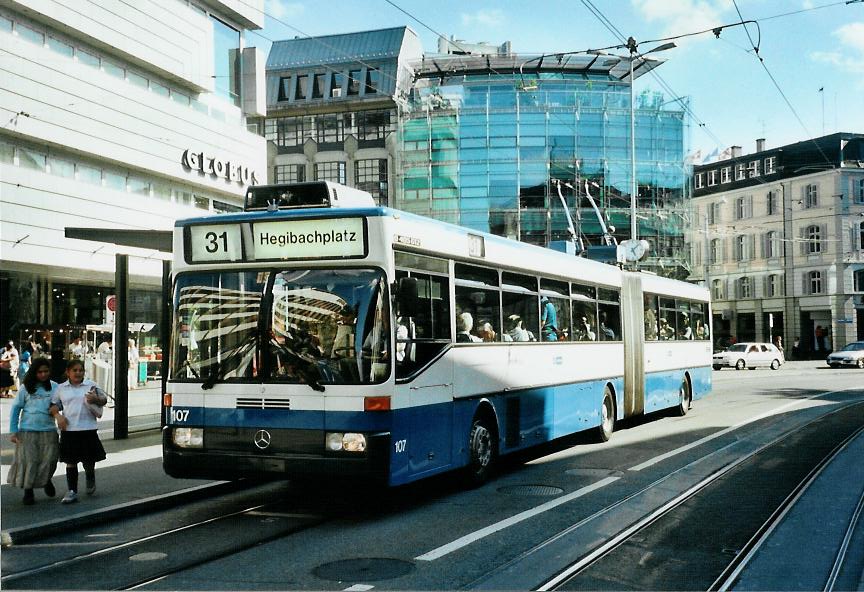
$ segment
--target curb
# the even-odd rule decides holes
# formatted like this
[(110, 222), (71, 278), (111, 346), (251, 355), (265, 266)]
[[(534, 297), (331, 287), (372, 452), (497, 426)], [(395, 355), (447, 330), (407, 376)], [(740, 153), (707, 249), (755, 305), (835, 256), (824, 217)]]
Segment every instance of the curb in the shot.
[(7, 529), (0, 532), (0, 544), (3, 548), (36, 540), (74, 528), (99, 524), (113, 520), (146, 512), (152, 512), (178, 504), (201, 499), (205, 496), (213, 496), (231, 492), (250, 487), (253, 483), (242, 481), (220, 481), (138, 500), (114, 505), (32, 525)]

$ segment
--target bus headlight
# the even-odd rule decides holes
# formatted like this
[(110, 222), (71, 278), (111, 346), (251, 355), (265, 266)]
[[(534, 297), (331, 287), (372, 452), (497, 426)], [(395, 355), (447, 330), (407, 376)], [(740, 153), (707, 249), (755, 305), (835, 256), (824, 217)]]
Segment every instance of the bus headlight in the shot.
[(328, 451), (339, 452), (337, 451), (354, 452), (365, 452), (366, 448), (366, 438), (364, 434), (358, 433), (345, 433), (336, 432), (332, 433), (326, 433), (325, 438), (325, 447)]
[(204, 430), (201, 428), (192, 428), (181, 427), (173, 429), (173, 441), (176, 446), (183, 448), (203, 448), (203, 436)]

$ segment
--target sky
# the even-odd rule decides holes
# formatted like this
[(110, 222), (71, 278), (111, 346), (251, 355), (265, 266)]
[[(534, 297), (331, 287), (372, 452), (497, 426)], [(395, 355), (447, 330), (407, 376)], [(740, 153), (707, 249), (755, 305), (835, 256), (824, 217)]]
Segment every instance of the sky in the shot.
[[(648, 74), (636, 80), (635, 92), (660, 91), (669, 99), (681, 96), (690, 98), (691, 123), (686, 150), (705, 156), (733, 145), (742, 146), (744, 155), (755, 151), (755, 139), (765, 137), (768, 149), (839, 131), (864, 133), (864, 1), (814, 0), (534, 0), (530, 1), (400, 0), (265, 0), (265, 29), (247, 35), (247, 44), (259, 47), (267, 54), (271, 40), (349, 32), (406, 25), (417, 33), (427, 54), (436, 52), (438, 33), (468, 42), (511, 43), (515, 54), (530, 54), (578, 51), (615, 45), (632, 35), (643, 53), (664, 42), (648, 42), (726, 25), (718, 38), (711, 32), (674, 40), (678, 47), (654, 54), (667, 61), (655, 70), (660, 80)], [(742, 18), (759, 23), (740, 26)]]

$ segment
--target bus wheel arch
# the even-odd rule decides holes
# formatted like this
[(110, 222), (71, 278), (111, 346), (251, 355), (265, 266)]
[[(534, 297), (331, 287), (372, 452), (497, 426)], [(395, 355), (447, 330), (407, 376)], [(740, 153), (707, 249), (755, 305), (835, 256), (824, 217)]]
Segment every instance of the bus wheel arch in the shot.
[(467, 436), (467, 442), (468, 462), (465, 468), (465, 478), (468, 485), (475, 488), (488, 480), (495, 466), (499, 451), (499, 434), (497, 417), (493, 405), (487, 400), (483, 400), (478, 405), (473, 416)]
[(682, 416), (686, 415), (692, 405), (693, 396), (692, 381), (689, 372), (685, 372), (679, 389), (678, 398), (679, 398), (678, 405), (675, 409), (675, 414), (678, 416)]
[(611, 383), (607, 383), (604, 387), (600, 410), (600, 416), (601, 422), (597, 429), (597, 439), (601, 442), (606, 442), (610, 440), (614, 431), (617, 414), (617, 407), (616, 396), (614, 387)]

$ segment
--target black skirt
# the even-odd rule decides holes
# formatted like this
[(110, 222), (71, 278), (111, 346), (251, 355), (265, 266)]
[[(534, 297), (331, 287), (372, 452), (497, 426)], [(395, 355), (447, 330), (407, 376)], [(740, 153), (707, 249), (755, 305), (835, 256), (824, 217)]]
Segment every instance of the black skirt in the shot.
[(96, 430), (86, 430), (84, 431), (62, 431), (60, 436), (59, 457), (60, 462), (67, 463), (74, 463), (81, 462), (87, 464), (91, 464), (106, 459), (106, 454), (101, 442), (98, 437)]
[(0, 368), (0, 388), (4, 388), (12, 386), (14, 384), (14, 380), (12, 376), (10, 368)]

